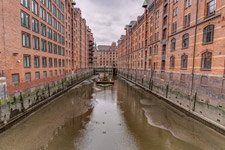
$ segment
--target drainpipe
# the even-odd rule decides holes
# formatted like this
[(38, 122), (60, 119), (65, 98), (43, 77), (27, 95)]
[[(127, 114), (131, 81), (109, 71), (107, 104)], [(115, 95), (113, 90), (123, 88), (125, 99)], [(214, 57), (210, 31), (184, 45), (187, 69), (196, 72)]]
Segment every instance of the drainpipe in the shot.
[[(193, 94), (194, 80), (194, 73), (195, 69), (194, 71), (195, 65), (195, 58), (196, 48), (197, 34), (197, 30), (198, 18), (198, 14), (199, 0), (197, 0), (196, 12), (196, 16), (195, 31), (194, 43), (193, 58), (192, 72), (192, 76), (191, 89), (191, 96)], [(191, 110), (191, 105), (190, 105), (189, 109)], [(190, 99), (190, 104), (191, 104), (191, 100)]]

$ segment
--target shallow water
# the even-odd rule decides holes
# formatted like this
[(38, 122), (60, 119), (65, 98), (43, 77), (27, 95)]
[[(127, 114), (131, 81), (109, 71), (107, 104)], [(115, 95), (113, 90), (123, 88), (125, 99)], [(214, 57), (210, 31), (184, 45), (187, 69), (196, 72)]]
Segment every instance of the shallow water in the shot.
[(0, 149), (7, 150), (96, 150), (201, 150), (225, 150), (225, 137), (224, 137), (198, 122), (190, 118), (169, 106), (157, 98), (119, 79), (114, 86), (108, 87), (97, 87), (90, 81), (85, 82), (80, 86), (76, 87), (49, 105), (34, 114), (19, 124), (0, 135)]

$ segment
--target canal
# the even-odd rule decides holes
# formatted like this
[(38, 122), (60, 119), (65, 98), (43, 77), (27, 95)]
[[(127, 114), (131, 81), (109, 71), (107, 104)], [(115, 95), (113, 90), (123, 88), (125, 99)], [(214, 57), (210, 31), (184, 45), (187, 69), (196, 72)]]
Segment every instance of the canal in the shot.
[(0, 150), (225, 150), (225, 137), (217, 133), (205, 126), (173, 108), (162, 101), (130, 83), (128, 83), (123, 80), (118, 79), (113, 87), (97, 87), (92, 80), (87, 80), (81, 84), (75, 87), (51, 103), (30, 116), (21, 122), (0, 135)]

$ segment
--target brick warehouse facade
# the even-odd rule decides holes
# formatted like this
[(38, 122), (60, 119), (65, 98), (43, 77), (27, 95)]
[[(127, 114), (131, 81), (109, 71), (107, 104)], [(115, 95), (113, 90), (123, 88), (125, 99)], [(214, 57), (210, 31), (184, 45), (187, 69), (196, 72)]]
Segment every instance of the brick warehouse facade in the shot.
[(121, 36), (120, 40), (118, 40), (118, 67), (120, 74), (141, 83), (149, 87), (153, 86), (164, 91), (168, 88), (171, 93), (176, 93), (175, 98), (179, 97), (186, 98), (187, 101), (179, 102), (179, 104), (188, 109), (196, 112), (218, 123), (225, 125), (224, 115), (225, 103), (225, 80), (224, 75), (225, 61), (224, 57), (225, 53), (224, 49), (225, 45), (223, 40), (225, 37), (225, 0), (198, 0), (194, 1), (188, 0), (146, 0), (143, 5), (144, 9), (144, 13), (136, 19), (138, 21), (132, 21), (125, 26), (126, 34)]
[(107, 45), (99, 45), (96, 51), (95, 50), (96, 56), (97, 61), (96, 64), (98, 67), (108, 66), (110, 67), (112, 66), (117, 67), (117, 57), (118, 59), (117, 51), (117, 47), (115, 42), (113, 42), (111, 46)]
[[(10, 95), (19, 91), (24, 90), (50, 82), (65, 78), (65, 76), (73, 73), (77, 71), (81, 68), (87, 68), (92, 66), (89, 62), (89, 47), (94, 47), (89, 44), (88, 33), (90, 29), (87, 27), (85, 19), (82, 18), (80, 8), (75, 8), (72, 4), (72, 0), (14, 0), (0, 1), (0, 7), (1, 11), (0, 16), (0, 28), (1, 26), (0, 35), (0, 54), (1, 76), (6, 77), (8, 93)], [(90, 35), (92, 42), (94, 39)], [(11, 7), (12, 4), (17, 7)]]

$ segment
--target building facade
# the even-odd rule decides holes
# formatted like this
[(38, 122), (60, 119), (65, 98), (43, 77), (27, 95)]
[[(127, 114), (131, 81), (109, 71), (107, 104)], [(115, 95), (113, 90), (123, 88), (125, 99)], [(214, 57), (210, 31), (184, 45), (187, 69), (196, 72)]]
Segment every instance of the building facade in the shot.
[[(154, 81), (154, 85), (163, 89), (167, 87), (172, 91), (178, 93), (184, 97), (189, 97), (191, 102), (186, 107), (191, 110), (194, 110), (198, 102), (214, 108), (225, 108), (225, 57), (224, 43), (225, 33), (224, 27), (225, 1), (223, 0), (198, 0), (194, 1), (188, 0), (146, 0), (143, 5), (144, 13), (138, 17), (136, 21), (132, 21), (127, 25), (125, 27), (126, 32), (118, 41), (118, 68), (120, 73), (128, 77), (142, 80), (151, 86)], [(218, 122), (224, 119), (219, 119), (211, 118)], [(194, 96), (196, 100), (192, 100)]]
[[(87, 68), (90, 66), (88, 60), (89, 55), (88, 54), (89, 47), (86, 21), (81, 16), (81, 12), (79, 8), (75, 8), (71, 0), (9, 0), (1, 2), (0, 7), (2, 11), (0, 14), (1, 21), (0, 22), (1, 29), (0, 34), (0, 54), (1, 76), (5, 76), (7, 83), (8, 95), (24, 90), (64, 78), (68, 75), (76, 71), (80, 68)], [(11, 7), (12, 4), (17, 7)]]
[(118, 59), (117, 51), (117, 47), (115, 42), (113, 42), (111, 46), (105, 45), (99, 45), (96, 51), (97, 59), (97, 65), (98, 67), (102, 67), (106, 66), (109, 67), (113, 67), (111, 66), (117, 67), (117, 57)]

